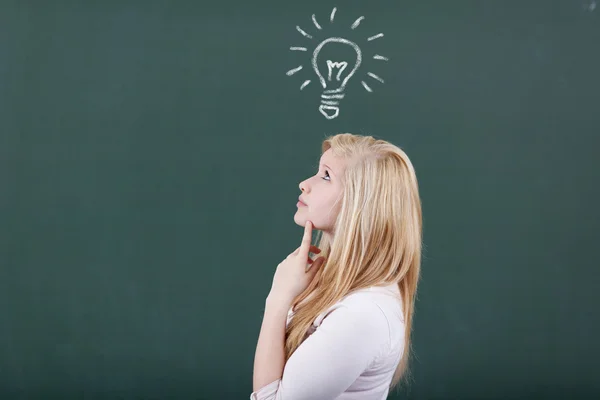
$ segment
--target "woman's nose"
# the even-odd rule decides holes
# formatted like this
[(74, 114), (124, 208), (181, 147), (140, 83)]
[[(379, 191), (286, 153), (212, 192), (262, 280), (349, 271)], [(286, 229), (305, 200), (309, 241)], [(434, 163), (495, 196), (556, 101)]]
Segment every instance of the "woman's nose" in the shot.
[(309, 186), (305, 183), (308, 183), (305, 181), (301, 181), (299, 185), (299, 190), (300, 188), (301, 192), (303, 192), (307, 191), (308, 187)]

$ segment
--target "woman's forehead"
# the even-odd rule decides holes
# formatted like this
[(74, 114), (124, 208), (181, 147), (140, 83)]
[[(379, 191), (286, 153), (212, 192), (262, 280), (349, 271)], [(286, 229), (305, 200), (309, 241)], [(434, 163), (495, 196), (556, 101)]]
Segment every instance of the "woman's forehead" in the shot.
[(322, 154), (320, 161), (321, 165), (325, 164), (331, 168), (336, 170), (336, 167), (341, 168), (345, 165), (345, 163), (343, 159), (334, 155), (331, 148), (330, 148)]

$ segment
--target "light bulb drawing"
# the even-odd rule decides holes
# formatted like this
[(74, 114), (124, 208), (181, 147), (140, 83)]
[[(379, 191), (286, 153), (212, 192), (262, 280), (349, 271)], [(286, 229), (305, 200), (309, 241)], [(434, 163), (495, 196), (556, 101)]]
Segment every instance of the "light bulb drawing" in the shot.
[[(332, 37), (321, 42), (315, 49), (313, 53), (312, 64), (314, 70), (317, 75), (324, 90), (321, 96), (321, 104), (318, 110), (328, 119), (336, 118), (339, 114), (339, 103), (344, 97), (344, 90), (349, 80), (355, 73), (361, 64), (362, 60), (362, 53), (357, 44), (344, 38)], [(323, 47), (329, 43), (338, 43), (350, 46), (356, 52), (356, 58), (352, 63), (351, 69), (348, 69), (348, 61), (338, 61), (326, 60), (327, 70), (327, 81), (323, 76), (318, 66), (319, 55)], [(340, 77), (346, 70), (346, 77), (340, 82)], [(337, 76), (333, 74), (335, 68), (339, 69)]]
[[(357, 71), (362, 64), (363, 53), (358, 45), (349, 39), (333, 36), (320, 41), (313, 50), (311, 60), (312, 68), (318, 79), (323, 89), (319, 111), (326, 118), (330, 120), (338, 117), (340, 110), (340, 102), (344, 97), (348, 82), (355, 76)], [(330, 48), (340, 48), (351, 49), (351, 57), (336, 57), (332, 60)], [(312, 40), (313, 36), (298, 26), (296, 26), (296, 30), (307, 39)], [(302, 70), (303, 65), (287, 70), (286, 75), (291, 76)], [(383, 78), (371, 72), (367, 72), (367, 76), (384, 84)], [(365, 17), (361, 16), (349, 27), (353, 30), (358, 27)], [(312, 21), (318, 32), (323, 29), (313, 13)], [(309, 48), (301, 46), (292, 46), (289, 50), (307, 52)], [(368, 42), (383, 37), (383, 32), (366, 38)], [(372, 59), (380, 61), (389, 61), (387, 57), (375, 54)], [(361, 80), (362, 87), (369, 92), (373, 91), (365, 80)], [(329, 21), (333, 24), (337, 8), (333, 7)], [(300, 85), (300, 90), (304, 89), (312, 80), (306, 80)]]

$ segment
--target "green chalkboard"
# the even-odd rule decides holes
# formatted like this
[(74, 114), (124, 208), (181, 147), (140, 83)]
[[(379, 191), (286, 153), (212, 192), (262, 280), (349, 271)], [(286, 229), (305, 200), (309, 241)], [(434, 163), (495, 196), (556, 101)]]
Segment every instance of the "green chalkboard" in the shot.
[[(587, 399), (600, 397), (599, 340), (599, 205), (600, 159), (600, 9), (595, 1), (291, 1), (215, 2), (174, 0), (66, 1), (0, 1), (0, 399), (245, 399), (251, 394), (253, 358), (266, 298), (277, 264), (296, 247), (303, 230), (293, 223), (299, 182), (316, 172), (322, 138), (340, 132), (374, 135), (403, 147), (416, 167), (423, 204), (425, 248), (414, 325), (413, 384), (389, 398), (432, 399)], [(316, 57), (326, 88), (313, 69), (314, 49), (333, 36), (347, 41), (328, 41)], [(359, 48), (361, 63), (343, 87), (336, 73), (348, 74), (356, 63)], [(334, 72), (329, 81), (327, 59)]]

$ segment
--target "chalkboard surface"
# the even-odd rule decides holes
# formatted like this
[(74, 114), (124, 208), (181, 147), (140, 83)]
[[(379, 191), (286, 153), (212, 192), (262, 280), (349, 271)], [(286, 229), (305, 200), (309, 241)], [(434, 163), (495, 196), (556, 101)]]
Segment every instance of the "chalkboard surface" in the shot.
[[(293, 223), (299, 182), (316, 172), (322, 138), (340, 132), (367, 134), (391, 141), (406, 150), (416, 168), (423, 204), (425, 249), (414, 326), (413, 384), (390, 398), (431, 399), (587, 399), (600, 397), (599, 286), (600, 78), (600, 9), (595, 1), (304, 1), (45, 1), (8, 0), (0, 2), (0, 399), (244, 399), (251, 393), (253, 359), (266, 297), (277, 264), (297, 247), (303, 230)], [(360, 64), (340, 89), (360, 57)]]

